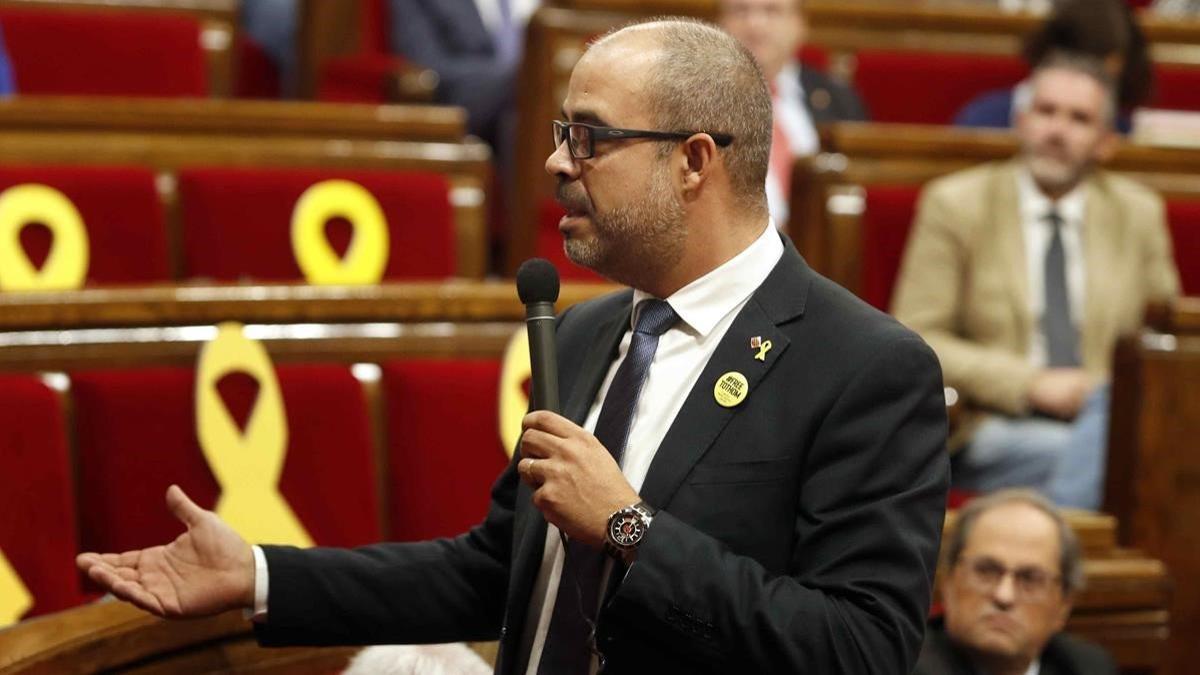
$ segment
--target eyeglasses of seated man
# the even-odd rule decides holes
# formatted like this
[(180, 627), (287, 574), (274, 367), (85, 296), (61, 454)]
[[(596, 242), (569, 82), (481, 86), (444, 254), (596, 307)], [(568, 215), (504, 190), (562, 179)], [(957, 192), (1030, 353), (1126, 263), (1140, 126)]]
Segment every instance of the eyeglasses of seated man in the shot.
[(990, 593), (1011, 574), (1013, 581), (1013, 590), (1017, 601), (1031, 603), (1041, 603), (1047, 600), (1061, 581), (1062, 576), (1037, 566), (1022, 566), (1011, 570), (998, 560), (987, 556), (980, 556), (972, 558), (965, 558), (959, 562), (966, 575), (966, 579), (973, 589), (981, 593)]
[[(684, 140), (698, 133), (709, 132), (667, 132), (661, 131), (624, 129), (583, 123), (552, 120), (554, 148), (559, 147), (565, 140), (568, 144), (568, 148), (573, 159), (589, 159), (595, 155), (595, 141), (643, 138), (663, 140)], [(734, 141), (733, 137), (727, 134), (717, 133), (708, 133), (718, 147), (726, 147)]]

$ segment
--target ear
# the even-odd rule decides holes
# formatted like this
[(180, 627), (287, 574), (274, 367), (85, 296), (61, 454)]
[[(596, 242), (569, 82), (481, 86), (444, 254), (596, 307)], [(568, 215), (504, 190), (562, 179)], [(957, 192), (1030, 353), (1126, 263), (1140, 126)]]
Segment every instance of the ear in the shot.
[(699, 191), (709, 177), (717, 160), (717, 147), (712, 137), (705, 133), (699, 133), (693, 135), (681, 144), (682, 154), (681, 170), (680, 175), (682, 191), (684, 195), (689, 195)]
[(1065, 597), (1059, 610), (1059, 614), (1056, 618), (1055, 627), (1055, 631), (1058, 632), (1063, 630), (1070, 615), (1072, 610), (1075, 597), (1072, 594)]

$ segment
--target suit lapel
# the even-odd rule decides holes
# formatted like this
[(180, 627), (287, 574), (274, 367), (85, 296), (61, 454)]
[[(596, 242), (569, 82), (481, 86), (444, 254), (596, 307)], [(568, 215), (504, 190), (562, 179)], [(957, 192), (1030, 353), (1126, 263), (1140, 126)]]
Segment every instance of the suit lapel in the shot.
[(991, 226), (995, 228), (998, 245), (992, 269), (1003, 275), (1018, 328), (1017, 333), (1022, 341), (1022, 347), (1028, 349), (1027, 336), (1031, 334), (1033, 318), (1030, 313), (1029, 290), (1025, 242), (1017, 181), (1017, 165), (1015, 161), (1007, 164), (995, 174), (993, 189), (989, 191), (994, 197), (991, 210), (993, 219)]
[(1120, 279), (1115, 272), (1120, 268), (1115, 262), (1118, 256), (1120, 222), (1100, 180), (1094, 174), (1087, 182), (1086, 203), (1081, 231), (1081, 239), (1085, 278), (1084, 305), (1080, 322), (1080, 355), (1085, 366), (1102, 364), (1108, 358), (1103, 339), (1109, 332), (1107, 323), (1111, 315), (1109, 311), (1114, 293), (1119, 293)]
[(632, 308), (632, 294), (629, 294), (630, 300), (623, 311), (602, 322), (597, 331), (598, 338), (593, 349), (588, 352), (572, 387), (562, 414), (577, 424), (583, 426), (600, 387), (612, 364), (624, 334), (630, 329)]
[[(788, 349), (790, 341), (778, 326), (802, 314), (812, 274), (790, 243), (786, 241), (786, 248), (782, 259), (735, 319), (706, 365), (656, 453), (641, 490), (642, 499), (659, 508), (667, 506), (684, 478), (709, 449), (728, 422), (743, 409), (754, 404), (758, 385)], [(719, 379), (728, 372), (740, 373), (748, 381), (748, 395), (735, 407), (724, 408), (715, 401), (714, 388)], [(756, 351), (749, 346), (754, 335), (771, 341), (772, 347), (762, 362), (754, 358)]]

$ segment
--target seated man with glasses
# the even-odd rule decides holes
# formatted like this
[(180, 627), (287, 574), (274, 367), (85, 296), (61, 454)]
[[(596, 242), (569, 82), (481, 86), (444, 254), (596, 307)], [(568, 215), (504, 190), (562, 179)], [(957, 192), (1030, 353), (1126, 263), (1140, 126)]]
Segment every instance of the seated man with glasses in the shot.
[(1104, 675), (1117, 672), (1116, 663), (1099, 647), (1061, 633), (1083, 581), (1082, 557), (1079, 542), (1068, 524), (1047, 500), (1032, 490), (1003, 490), (973, 501), (960, 511), (954, 531), (945, 539), (941, 588), (945, 616), (929, 626), (914, 675)]

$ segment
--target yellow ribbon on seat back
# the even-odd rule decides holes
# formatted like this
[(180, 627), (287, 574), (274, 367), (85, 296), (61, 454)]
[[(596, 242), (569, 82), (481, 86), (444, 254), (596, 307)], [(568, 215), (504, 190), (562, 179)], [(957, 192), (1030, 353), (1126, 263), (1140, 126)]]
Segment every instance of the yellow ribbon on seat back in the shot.
[(16, 622), (29, 610), (33, 603), (33, 598), (29, 591), (22, 581), (20, 577), (0, 550), (0, 628)]
[(511, 459), (522, 432), (521, 425), (522, 419), (528, 411), (529, 401), (523, 386), (531, 378), (531, 364), (527, 329), (523, 326), (517, 330), (509, 341), (504, 354), (499, 386), (499, 422), (501, 441)]
[[(221, 489), (215, 512), (251, 543), (289, 544), (312, 547), (313, 541), (280, 492), (278, 484), (286, 458), (288, 430), (282, 397), (274, 368), (263, 345), (244, 336), (241, 324), (229, 322), (218, 326), (218, 336), (202, 348), (198, 362), (196, 382), (196, 413), (198, 438), (204, 455)], [(216, 386), (224, 375), (238, 371), (246, 372), (258, 382), (259, 391), (244, 432), (240, 430), (221, 398)]]
[[(312, 185), (298, 199), (293, 211), (291, 226), (292, 246), (297, 262), (307, 281), (315, 285), (368, 285), (380, 282), (387, 266), (389, 247), (389, 235), (383, 210), (373, 195), (359, 184), (344, 180), (327, 180)], [(344, 217), (351, 224), (353, 231), (351, 242), (344, 258), (339, 257), (328, 241), (324, 229), (328, 220), (338, 216)]]
[[(8, 188), (0, 194), (0, 291), (69, 290), (81, 287), (85, 280), (89, 263), (89, 242), (83, 219), (71, 201), (57, 189), (42, 184), (23, 184)], [(23, 226), (34, 222), (42, 223), (50, 230), (53, 238), (51, 247), (42, 269), (36, 268), (21, 245), (19, 235)]]

